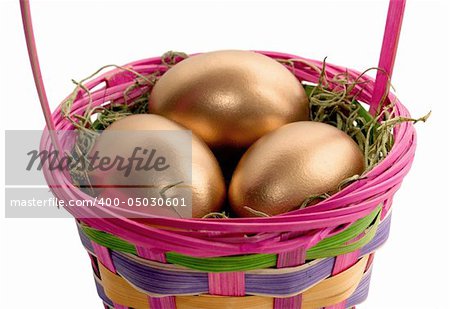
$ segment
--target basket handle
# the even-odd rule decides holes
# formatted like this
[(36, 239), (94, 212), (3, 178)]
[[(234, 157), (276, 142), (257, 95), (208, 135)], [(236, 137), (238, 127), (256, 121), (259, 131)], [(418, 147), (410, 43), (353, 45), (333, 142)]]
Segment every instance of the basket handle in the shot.
[[(388, 84), (392, 75), (404, 12), (406, 0), (390, 0), (387, 17), (382, 47), (379, 62), (380, 69), (377, 73), (372, 97), (370, 110), (372, 114), (376, 112), (377, 108), (383, 104), (386, 91)], [(53, 145), (57, 150), (61, 150), (58, 140), (55, 135), (55, 125), (53, 121), (40, 68), (36, 45), (33, 30), (29, 0), (20, 0), (22, 19), (29, 57), (36, 87), (47, 127), (50, 131), (50, 135)]]
[(33, 74), (36, 87), (46, 124), (49, 131), (53, 147), (57, 150), (60, 156), (62, 148), (56, 135), (55, 125), (53, 121), (51, 111), (46, 93), (44, 84), (40, 68), (37, 50), (34, 35), (29, 2), (28, 0), (20, 0), (22, 19), (29, 57)]
[(384, 105), (386, 97), (388, 93), (392, 76), (397, 50), (401, 29), (404, 13), (406, 2), (406, 0), (390, 0), (386, 22), (384, 36), (378, 65), (379, 69), (377, 72), (374, 88), (372, 95), (370, 107), (370, 112), (374, 115), (380, 107)]

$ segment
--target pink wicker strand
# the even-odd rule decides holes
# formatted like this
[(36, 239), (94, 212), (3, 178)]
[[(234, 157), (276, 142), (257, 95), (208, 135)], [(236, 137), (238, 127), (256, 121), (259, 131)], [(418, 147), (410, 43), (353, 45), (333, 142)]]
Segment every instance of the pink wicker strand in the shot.
[(149, 295), (148, 299), (149, 303), (151, 309), (176, 309), (176, 300), (174, 296), (160, 297), (150, 297)]
[(224, 272), (222, 273), (208, 273), (209, 293), (213, 295), (230, 296), (245, 296), (245, 272)]
[[(306, 248), (302, 246), (303, 247), (295, 247), (288, 251), (279, 253), (278, 255), (277, 262), (277, 268), (291, 267), (301, 265), (305, 263), (306, 257)], [(290, 238), (291, 233), (285, 233), (281, 235), (281, 240), (286, 240)], [(316, 243), (321, 239), (316, 239)], [(328, 233), (326, 234), (329, 234), (329, 230)], [(295, 233), (294, 235), (291, 236), (295, 236)]]
[(27, 45), (28, 53), (33, 74), (35, 83), (42, 109), (46, 124), (50, 132), (50, 136), (55, 149), (60, 150), (62, 149), (56, 136), (55, 127), (49, 105), (41, 72), (40, 67), (36, 45), (34, 35), (31, 14), (30, 5), (28, 0), (21, 0), (20, 4), (22, 16), (22, 21)]
[[(277, 264), (277, 268), (291, 267), (301, 265), (305, 263), (306, 257), (306, 250), (303, 246), (290, 251), (278, 253)], [(302, 294), (298, 294), (290, 297), (280, 298), (274, 298), (274, 309), (293, 308), (301, 309), (302, 305)], [(282, 238), (290, 236), (287, 232), (280, 237)]]
[[(347, 254), (337, 256), (335, 262), (332, 273), (333, 277), (334, 276), (346, 270), (357, 262), (360, 254), (360, 250), (356, 250)], [(325, 309), (345, 309), (346, 307), (346, 301), (341, 302), (341, 303), (326, 307)]]
[(98, 259), (98, 261), (110, 271), (115, 273), (116, 271), (114, 264), (111, 257), (109, 249), (96, 243), (96, 242), (91, 241), (92, 245), (94, 249), (94, 253), (95, 253)]
[(386, 89), (389, 85), (389, 80), (392, 76), (395, 60), (400, 35), (406, 0), (390, 0), (390, 2), (387, 16), (385, 30), (378, 67), (383, 70), (377, 72), (373, 95), (372, 96), (370, 112), (374, 115), (379, 105), (385, 103), (381, 101), (386, 92)]
[(302, 294), (299, 294), (292, 297), (284, 298), (275, 298), (274, 301), (274, 309), (279, 309), (292, 308), (301, 309), (302, 305)]
[(166, 258), (164, 252), (155, 248), (144, 247), (140, 246), (136, 246), (137, 255), (146, 259), (152, 260), (164, 263), (166, 263)]
[[(393, 197), (411, 166), (416, 145), (416, 135), (411, 123), (402, 123), (394, 129), (395, 143), (388, 156), (365, 176), (324, 201), (310, 207), (268, 218), (231, 218), (227, 220), (200, 219), (151, 218), (135, 220), (130, 219), (130, 210), (93, 207), (86, 209), (68, 209), (71, 214), (90, 227), (112, 234), (129, 242), (136, 248), (137, 255), (145, 259), (167, 264), (166, 252), (171, 251), (195, 257), (223, 257), (246, 254), (260, 253), (277, 254), (277, 268), (290, 267), (304, 264), (307, 250), (323, 239), (347, 228), (357, 220), (369, 215), (381, 204), (383, 218), (389, 211)], [(390, 0), (379, 64), (380, 69), (375, 80), (366, 75), (361, 77), (362, 84), (355, 87), (358, 94), (357, 100), (370, 105), (370, 112), (374, 113), (384, 97), (393, 69), (406, 0)], [(29, 55), (35, 82), (49, 134), (41, 139), (41, 149), (63, 149), (72, 142), (61, 139), (61, 146), (54, 135), (55, 130), (73, 130), (74, 126), (61, 115), (61, 107), (51, 114), (39, 65), (28, 0), (21, 0), (22, 17)], [(90, 98), (83, 90), (78, 93), (72, 105), (72, 113), (84, 113), (87, 103), (92, 99), (93, 106), (98, 106), (108, 101), (124, 102), (123, 91), (135, 83), (136, 75), (116, 68), (93, 79), (85, 84), (88, 89), (94, 89)], [(233, 296), (246, 296), (246, 276), (244, 272), (234, 272), (208, 273), (208, 291), (210, 295)], [(56, 171), (44, 170), (44, 174), (51, 189), (58, 198), (66, 200), (93, 200), (90, 196), (73, 186), (69, 175)], [(160, 57), (131, 62), (125, 65), (140, 74), (164, 73), (167, 69)], [(92, 241), (92, 247), (98, 259), (91, 259), (95, 270), (97, 262), (116, 274), (116, 269), (109, 249)], [(291, 71), (301, 81), (317, 83), (319, 76), (306, 62), (293, 62)], [(360, 250), (336, 257), (331, 275), (337, 275), (354, 265), (358, 260)], [(152, 309), (175, 309), (177, 300), (174, 296), (156, 297), (147, 295), (144, 299)], [(305, 293), (286, 298), (274, 297), (273, 307), (277, 309), (288, 308), (301, 308)], [(256, 51), (275, 59), (300, 59), (319, 67), (323, 62), (277, 52)], [(329, 77), (345, 72), (355, 79), (360, 72), (327, 63), (325, 74)], [(387, 102), (398, 102), (393, 108), (394, 115), (408, 117), (409, 113), (392, 92), (387, 92)], [(127, 94), (131, 100), (150, 90), (143, 84)], [(348, 303), (342, 302), (325, 308), (330, 309), (344, 309)], [(113, 302), (112, 307), (120, 309), (129, 308)], [(371, 254), (366, 271), (370, 268), (373, 254)], [(154, 226), (163, 226), (167, 228), (158, 228)]]
[[(91, 242), (99, 263), (100, 263), (110, 271), (114, 273), (116, 273), (116, 269), (112, 260), (109, 249), (96, 243), (97, 242)], [(128, 307), (122, 306), (124, 305), (114, 303), (114, 308), (117, 309), (128, 309)]]

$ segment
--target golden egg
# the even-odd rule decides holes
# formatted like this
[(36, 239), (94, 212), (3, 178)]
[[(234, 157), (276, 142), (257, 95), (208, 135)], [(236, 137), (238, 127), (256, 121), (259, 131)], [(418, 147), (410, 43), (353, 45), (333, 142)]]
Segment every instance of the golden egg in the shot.
[(330, 125), (322, 123), (309, 121), (303, 121), (288, 124), (264, 136), (249, 148), (240, 161), (232, 177), (229, 192), (229, 199), (232, 209), (238, 216), (245, 217), (253, 215), (245, 207), (271, 215), (281, 214), (298, 208), (308, 197), (334, 191), (338, 188), (339, 184), (347, 178), (363, 172), (364, 168), (364, 160), (363, 155), (357, 144), (345, 133)]
[(281, 64), (269, 57), (250, 51), (226, 50), (206, 53), (189, 57), (172, 67), (158, 80), (151, 93), (149, 101), (149, 111), (166, 117), (177, 122), (190, 129), (209, 145), (214, 147), (218, 146), (247, 147), (267, 133), (290, 122), (309, 119), (309, 102), (303, 87), (293, 74)]
[[(145, 198), (150, 205), (154, 197), (157, 202), (163, 198), (172, 202), (165, 201), (163, 207), (140, 207), (127, 208), (131, 210), (156, 215), (187, 217), (202, 217), (211, 212), (220, 211), (226, 194), (225, 183), (219, 166), (213, 154), (207, 145), (189, 131), (170, 120), (158, 115), (143, 114), (128, 116), (113, 123), (98, 137), (90, 154), (91, 158), (94, 154), (99, 158), (110, 158), (110, 161), (125, 157), (123, 168), (129, 158), (135, 158), (127, 176), (125, 168), (121, 169), (116, 165), (107, 169), (94, 168), (90, 173), (90, 178), (93, 186), (99, 189), (101, 197), (120, 198), (128, 206), (128, 201), (136, 203), (136, 199), (140, 198), (142, 203)], [(174, 202), (180, 205), (175, 209)], [(181, 207), (182, 201), (187, 206)]]

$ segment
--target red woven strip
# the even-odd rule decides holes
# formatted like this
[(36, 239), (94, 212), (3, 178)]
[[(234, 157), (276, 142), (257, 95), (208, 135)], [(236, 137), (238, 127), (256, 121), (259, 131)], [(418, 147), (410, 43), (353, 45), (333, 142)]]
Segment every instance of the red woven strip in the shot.
[(157, 297), (159, 298), (153, 297), (149, 297), (148, 299), (150, 306), (151, 309), (176, 309), (176, 302), (175, 297), (171, 296), (167, 296), (169, 297)]
[(109, 249), (96, 243), (92, 241), (92, 245), (95, 253), (99, 262), (103, 264), (108, 270), (116, 274), (116, 270), (110, 255)]
[(208, 273), (209, 289), (209, 294), (215, 295), (228, 296), (245, 296), (245, 276), (244, 272), (226, 272), (224, 273)]
[(114, 303), (114, 309), (128, 309), (130, 308), (119, 304)]
[(150, 248), (138, 246), (136, 246), (136, 249), (138, 256), (143, 257), (143, 258), (164, 263), (166, 263), (166, 257), (164, 251), (154, 248)]

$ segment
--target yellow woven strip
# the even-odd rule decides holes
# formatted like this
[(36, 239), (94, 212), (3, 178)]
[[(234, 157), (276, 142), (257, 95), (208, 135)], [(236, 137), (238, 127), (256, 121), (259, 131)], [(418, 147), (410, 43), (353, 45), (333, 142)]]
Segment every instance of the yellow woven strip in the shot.
[(273, 298), (268, 297), (256, 296), (234, 297), (228, 297), (208, 295), (201, 295), (199, 296), (184, 296), (176, 297), (176, 301), (177, 309), (218, 309), (216, 308), (225, 309), (246, 308), (251, 309), (273, 309)]
[(138, 291), (131, 286), (126, 280), (110, 271), (99, 262), (99, 268), (101, 279), (101, 283), (103, 286), (105, 293), (114, 303), (123, 305), (127, 307), (131, 307), (137, 309), (146, 309), (150, 308), (147, 296), (143, 293)]
[[(320, 308), (342, 302), (353, 294), (363, 276), (368, 259), (368, 255), (362, 258), (353, 266), (347, 270), (337, 275), (324, 280), (313, 287), (305, 291), (302, 296), (302, 309), (309, 309)], [(273, 308), (273, 297), (254, 296), (236, 297), (227, 297), (208, 295), (201, 295), (199, 296), (176, 296), (177, 309), (199, 309), (236, 308), (241, 307), (258, 309)], [(147, 295), (133, 288), (126, 280), (111, 272), (99, 263), (99, 267), (102, 280), (101, 281), (106, 295), (114, 302), (128, 307), (132, 307), (136, 309), (146, 309), (150, 308)]]
[(362, 258), (353, 266), (347, 270), (335, 276), (328, 278), (315, 286), (305, 291), (302, 298), (302, 309), (312, 309), (324, 307), (339, 303), (350, 297), (354, 292), (364, 274), (364, 272), (369, 256), (367, 255)]

